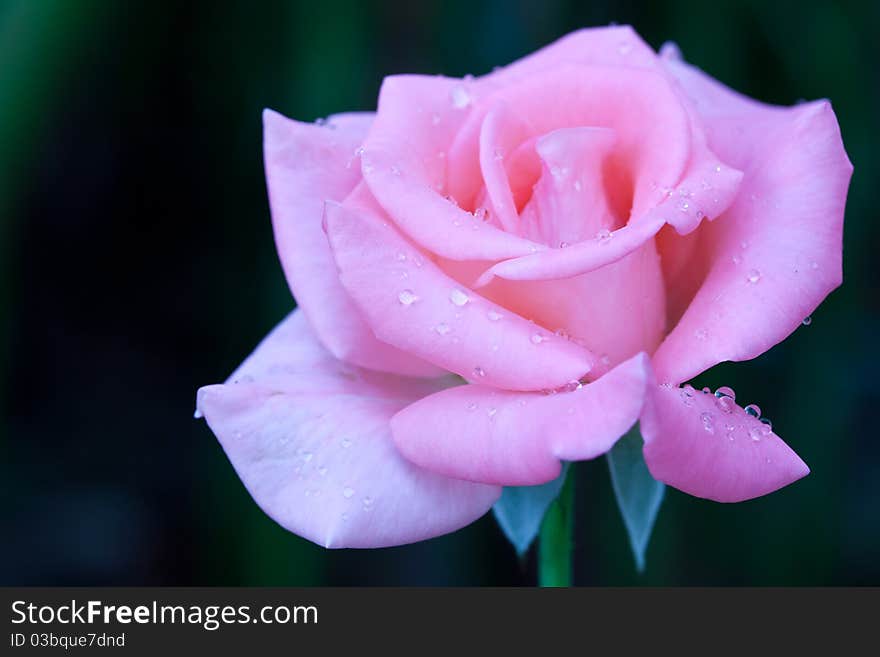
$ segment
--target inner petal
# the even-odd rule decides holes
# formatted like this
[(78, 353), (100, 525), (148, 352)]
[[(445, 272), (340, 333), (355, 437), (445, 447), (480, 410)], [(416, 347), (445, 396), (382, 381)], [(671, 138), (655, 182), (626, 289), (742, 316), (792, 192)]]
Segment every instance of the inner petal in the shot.
[(614, 131), (606, 128), (579, 127), (556, 130), (538, 139), (535, 148), (542, 162), (542, 173), (530, 200), (521, 214), (521, 233), (552, 247), (565, 247), (613, 230), (626, 221), (615, 214), (609, 201), (606, 169), (616, 138)]

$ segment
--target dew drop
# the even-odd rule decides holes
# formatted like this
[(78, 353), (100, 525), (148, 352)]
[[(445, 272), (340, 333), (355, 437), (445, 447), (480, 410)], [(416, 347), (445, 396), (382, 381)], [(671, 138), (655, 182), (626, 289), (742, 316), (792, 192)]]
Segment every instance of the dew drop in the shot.
[(736, 403), (729, 397), (725, 396), (721, 396), (716, 399), (715, 405), (723, 412), (727, 414), (731, 413)]
[(504, 158), (504, 154), (502, 150), (498, 148), (496, 148), (493, 152), (493, 159), (496, 161), (502, 161)]
[(711, 389), (708, 387), (704, 387), (700, 390), (703, 394), (707, 394), (711, 393)]
[(368, 497), (364, 497), (362, 501), (362, 505), (364, 510), (367, 511), (371, 510), (373, 505), (373, 501), (372, 498)]
[(597, 232), (595, 238), (598, 242), (603, 243), (607, 243), (612, 239), (613, 235), (611, 231), (607, 229), (602, 229)]
[(444, 323), (439, 323), (434, 329), (438, 334), (442, 336), (450, 333), (451, 329), (448, 324)]
[(416, 302), (419, 298), (411, 289), (406, 289), (399, 292), (398, 299), (401, 304), (405, 306), (409, 306)]
[(483, 377), (487, 376), (485, 371), (482, 367), (478, 366), (474, 368), (473, 373), (476, 377)]
[(569, 246), (569, 243), (565, 241), (561, 241), (557, 247), (561, 249), (566, 248)]
[(716, 397), (727, 397), (734, 401), (736, 397), (735, 392), (732, 388), (726, 386), (722, 386), (717, 389), (714, 393)]
[(575, 180), (573, 184), (574, 189), (578, 192), (582, 190), (582, 184), (580, 180)]
[(341, 441), (342, 448), (348, 448), (352, 445), (352, 441), (350, 439), (346, 438)]
[(469, 299), (468, 295), (459, 289), (455, 287), (450, 293), (449, 300), (455, 305), (461, 307), (468, 303)]
[(491, 321), (498, 321), (502, 319), (502, 315), (496, 311), (494, 310), (489, 310), (487, 313), (487, 318)]
[(475, 218), (481, 221), (487, 221), (489, 212), (485, 207), (478, 207), (473, 213)]
[(808, 326), (812, 323), (812, 319), (811, 316), (808, 316), (802, 320), (802, 325), (807, 326)]
[(322, 466), (318, 468), (318, 474), (323, 477), (327, 475), (328, 469), (326, 466)]
[(760, 407), (755, 404), (749, 404), (743, 409), (746, 413), (758, 419), (761, 415), (761, 411)]
[(761, 440), (762, 434), (761, 430), (757, 427), (753, 427), (755, 426), (749, 428), (748, 432), (749, 436), (752, 440), (752, 441), (757, 442)]
[(763, 417), (759, 419), (762, 424), (761, 431), (765, 436), (770, 434), (772, 431), (772, 421), (768, 418)]
[(349, 487), (344, 487), (342, 493), (344, 498), (348, 499), (352, 497), (353, 496), (355, 492), (353, 488)]
[(302, 460), (307, 463), (311, 461), (314, 455), (310, 452), (305, 452), (302, 456)]
[(401, 262), (403, 262), (407, 260), (407, 256), (404, 252), (400, 252), (396, 255), (396, 259)]
[(452, 105), (455, 109), (463, 109), (471, 103), (471, 99), (470, 95), (463, 85), (457, 85), (451, 90), (450, 94)]
[(711, 413), (703, 412), (700, 417), (704, 429), (707, 433), (714, 434), (714, 419)]
[(696, 339), (701, 341), (705, 341), (708, 335), (708, 331), (704, 328), (696, 330), (694, 334)]
[(466, 407), (468, 411), (472, 412), (476, 410), (478, 408), (478, 404), (475, 402), (469, 402)]
[(540, 344), (546, 340), (547, 338), (543, 336), (543, 335), (539, 333), (536, 333), (531, 336), (530, 341), (534, 344)]
[(487, 410), (487, 414), (490, 419), (494, 418), (497, 413), (497, 408), (492, 407)]
[(755, 269), (751, 269), (747, 276), (748, 283), (755, 284), (759, 282), (761, 278), (761, 274), (759, 270)]
[(678, 206), (680, 211), (683, 213), (687, 213), (689, 211), (690, 207), (690, 206), (689, 202), (684, 199), (680, 201)]

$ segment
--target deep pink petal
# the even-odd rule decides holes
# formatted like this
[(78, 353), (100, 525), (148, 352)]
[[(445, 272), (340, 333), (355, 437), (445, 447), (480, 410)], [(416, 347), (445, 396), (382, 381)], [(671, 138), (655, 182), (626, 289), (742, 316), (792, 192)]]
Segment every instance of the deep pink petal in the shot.
[[(799, 106), (786, 111), (760, 109), (756, 103), (736, 100), (733, 110), (748, 109), (745, 115), (724, 116), (712, 114), (707, 120), (711, 149), (745, 172), (735, 203), (719, 220), (702, 227), (699, 245), (709, 271), (700, 272), (700, 260), (693, 262), (693, 276), (705, 275), (678, 324), (663, 343), (654, 358), (659, 380), (679, 383), (724, 360), (741, 361), (760, 355), (789, 335), (842, 280), (842, 234), (845, 199), (852, 168), (843, 149), (837, 121), (827, 101)], [(751, 148), (745, 153), (742, 141)]]
[(646, 388), (651, 379), (650, 364), (645, 354), (640, 354), (593, 382), (577, 389), (549, 394), (508, 392), (477, 385), (459, 386), (424, 398), (396, 414), (391, 422), (395, 443), (407, 458), (427, 469), (449, 476), (473, 481), (505, 485), (535, 485), (554, 479), (560, 472), (560, 462), (591, 459), (604, 453), (634, 424), (642, 410)]
[(264, 158), (276, 244), (284, 272), (298, 304), (306, 314), (322, 342), (336, 357), (369, 368), (419, 376), (437, 376), (437, 369), (376, 339), (338, 281), (332, 257), (321, 224), (324, 200), (343, 200), (360, 179), (359, 165), (354, 154), (372, 121), (373, 114), (346, 114), (333, 117), (323, 126), (293, 121), (267, 109), (264, 113)]
[(389, 419), (404, 406), (443, 387), (439, 384), (372, 372), (340, 363), (319, 346), (301, 312), (295, 312), (273, 331), (225, 385), (208, 386), (199, 390), (199, 407), (249, 492), (262, 509), (284, 528), (326, 547), (380, 547), (414, 542), (456, 530), (486, 513), (501, 492), (498, 488), (449, 479), (423, 470), (402, 458), (391, 441)]
[(505, 164), (505, 157), (509, 158), (521, 143), (528, 139), (531, 131), (512, 111), (503, 104), (499, 104), (488, 113), (482, 124), (480, 136), (480, 166), (490, 205), (490, 210), (507, 232), (519, 233), (519, 219)]
[(728, 398), (720, 400), (711, 394), (706, 394), (687, 388), (652, 386), (648, 394), (640, 426), (645, 443), (644, 454), (647, 465), (655, 478), (692, 495), (722, 502), (738, 502), (770, 493), (799, 479), (809, 473), (809, 468), (769, 427), (747, 413)]
[(522, 215), (524, 219), (521, 230), (528, 237), (557, 248), (592, 239), (603, 230), (614, 230), (618, 221), (610, 205), (604, 180), (604, 168), (616, 140), (615, 131), (606, 128), (576, 127), (559, 129), (542, 136), (536, 142), (535, 149), (542, 162), (542, 174)]
[(356, 210), (328, 203), (325, 215), (327, 231), (343, 283), (379, 338), (467, 379), (502, 388), (517, 390), (534, 390), (556, 387), (570, 380), (580, 378), (592, 369), (597, 359), (582, 347), (560, 339), (512, 312), (489, 301), (446, 275), (379, 216), (362, 209)]

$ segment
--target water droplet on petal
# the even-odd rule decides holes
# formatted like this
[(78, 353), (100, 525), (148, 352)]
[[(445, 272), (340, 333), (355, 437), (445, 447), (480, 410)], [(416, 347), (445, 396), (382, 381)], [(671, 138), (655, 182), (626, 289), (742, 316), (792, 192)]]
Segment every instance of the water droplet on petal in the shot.
[(735, 400), (736, 397), (735, 392), (731, 387), (725, 386), (721, 386), (714, 393), (716, 397), (728, 397), (732, 400)]
[(743, 409), (746, 413), (758, 419), (761, 415), (761, 411), (760, 407), (755, 404), (749, 404)]
[(471, 98), (469, 93), (465, 87), (461, 85), (457, 85), (451, 90), (450, 94), (452, 105), (455, 109), (463, 109), (471, 103)]
[(345, 487), (342, 492), (344, 498), (348, 499), (352, 497), (353, 496), (355, 492), (353, 488), (349, 487)]
[(478, 408), (478, 404), (475, 402), (471, 402), (467, 404), (467, 410), (472, 412), (476, 410)]
[(469, 299), (468, 295), (464, 292), (458, 288), (454, 288), (450, 293), (449, 300), (455, 305), (461, 307), (468, 303)]
[(700, 390), (703, 394), (707, 394), (711, 393), (711, 389), (708, 387), (704, 387)]
[(322, 466), (318, 468), (318, 472), (320, 476), (326, 476), (327, 472), (328, 472), (328, 468), (324, 466)]
[(729, 397), (725, 396), (717, 397), (715, 404), (723, 413), (730, 414), (735, 406), (735, 402)]
[(702, 412), (700, 417), (704, 429), (707, 433), (714, 434), (714, 419), (711, 413), (706, 412)]
[(490, 419), (494, 418), (494, 417), (497, 413), (497, 408), (492, 407), (487, 410), (487, 414)]
[(802, 325), (807, 326), (808, 326), (812, 323), (812, 319), (811, 316), (808, 316), (802, 320)]
[(474, 368), (473, 373), (476, 377), (483, 377), (487, 376), (485, 371), (482, 367), (478, 366)]
[(405, 306), (409, 306), (416, 302), (419, 298), (413, 291), (409, 289), (405, 289), (399, 293), (398, 298), (400, 303)]
[(749, 436), (753, 441), (757, 442), (761, 440), (762, 434), (761, 430), (757, 427), (753, 426), (748, 429)]
[(493, 152), (493, 159), (496, 161), (501, 161), (504, 159), (504, 155), (503, 151), (499, 148), (495, 148)]
[(342, 448), (348, 448), (352, 445), (352, 441), (350, 439), (346, 438), (341, 441)]
[(704, 328), (696, 330), (694, 334), (696, 339), (702, 341), (706, 340), (708, 335), (708, 331)]
[(539, 333), (536, 333), (532, 335), (530, 339), (533, 344), (540, 344), (547, 339), (546, 337)]
[(446, 335), (452, 330), (447, 323), (441, 323), (436, 326), (434, 330), (440, 335)]
[(487, 312), (487, 316), (490, 321), (497, 321), (501, 319), (502, 319), (502, 315), (496, 311), (494, 310), (490, 310)]
[(770, 419), (763, 416), (760, 420), (762, 424), (761, 430), (764, 435), (769, 435), (772, 431), (772, 423)]
[(575, 180), (573, 184), (575, 191), (581, 191), (582, 189), (582, 184), (580, 180)]
[(759, 270), (755, 269), (751, 269), (747, 276), (748, 283), (755, 284), (759, 282), (761, 278), (761, 274)]
[(598, 242), (603, 243), (607, 243), (612, 239), (613, 235), (611, 231), (607, 229), (602, 229), (597, 232), (595, 238)]

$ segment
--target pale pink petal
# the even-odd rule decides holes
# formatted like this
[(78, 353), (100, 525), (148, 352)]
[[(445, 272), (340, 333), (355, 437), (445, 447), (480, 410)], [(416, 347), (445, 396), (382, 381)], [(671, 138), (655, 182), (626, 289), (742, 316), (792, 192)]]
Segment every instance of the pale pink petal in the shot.
[(319, 346), (302, 314), (296, 311), (272, 332), (227, 384), (204, 387), (199, 392), (199, 406), (241, 479), (259, 506), (284, 528), (326, 547), (381, 547), (414, 542), (456, 530), (483, 515), (499, 496), (501, 489), (442, 477), (417, 467), (400, 456), (391, 440), (389, 420), (397, 411), (421, 397), (442, 388), (441, 382), (432, 383), (372, 372), (340, 363)]
[(510, 260), (506, 260), (494, 265), (481, 274), (475, 283), (479, 287), (489, 284), (495, 276), (514, 281), (564, 279), (593, 271), (616, 262), (640, 248), (656, 235), (665, 222), (662, 216), (652, 213), (642, 219), (607, 234), (601, 234), (593, 238), (573, 244), (565, 248), (549, 250)]
[(538, 76), (543, 72), (567, 65), (606, 65), (618, 67), (658, 68), (659, 60), (650, 46), (628, 25), (586, 28), (568, 34), (547, 46), (490, 74), (477, 79), (477, 87), (492, 89), (510, 84), (527, 77)]
[(518, 390), (532, 390), (555, 387), (589, 372), (597, 360), (589, 351), (564, 340), (554, 339), (546, 330), (487, 300), (445, 274), (380, 217), (363, 209), (356, 210), (328, 203), (325, 214), (327, 231), (343, 283), (379, 338), (463, 377), (496, 387)]
[[(398, 226), (424, 248), (446, 258), (461, 260), (494, 260), (522, 255), (544, 248), (486, 222), (446, 199), (446, 157), (454, 136), (470, 111), (472, 103), (466, 82), (447, 78), (406, 75), (386, 78), (381, 89), (377, 117), (364, 144), (362, 173), (374, 196)], [(470, 170), (475, 180), (480, 181), (479, 158), (475, 149)], [(449, 169), (463, 175), (468, 169), (464, 161)]]
[(728, 398), (718, 399), (713, 395), (698, 392), (689, 387), (683, 388), (652, 386), (648, 394), (640, 426), (645, 443), (644, 454), (647, 465), (655, 478), (692, 495), (722, 502), (738, 502), (770, 493), (799, 479), (809, 473), (809, 468), (769, 427), (747, 413)]
[[(789, 335), (842, 280), (842, 233), (845, 199), (852, 168), (844, 152), (835, 115), (826, 101), (795, 107), (788, 111), (756, 111), (752, 103), (749, 115), (707, 120), (711, 148), (746, 173), (734, 205), (717, 221), (702, 227), (699, 245), (709, 271), (701, 270), (702, 258), (693, 262), (693, 276), (705, 275), (682, 317), (653, 358), (660, 381), (679, 383), (720, 362), (746, 360), (760, 355)], [(748, 141), (751, 151), (743, 153), (740, 141)]]
[(323, 126), (292, 121), (268, 109), (264, 113), (264, 158), (276, 244), (285, 275), (298, 304), (306, 314), (322, 342), (337, 357), (365, 367), (409, 375), (428, 376), (440, 374), (437, 369), (376, 339), (338, 281), (331, 253), (321, 226), (324, 200), (343, 200), (361, 178), (355, 153), (372, 121), (373, 114), (346, 114), (333, 117)]
[(646, 388), (651, 380), (650, 362), (641, 353), (594, 382), (581, 387), (574, 381), (568, 390), (551, 394), (512, 392), (474, 385), (452, 388), (422, 399), (396, 414), (392, 420), (393, 437), (398, 448), (408, 459), (432, 471), (467, 480), (504, 485), (535, 485), (554, 479), (560, 472), (560, 462), (591, 459), (604, 453), (636, 422), (642, 410)]

